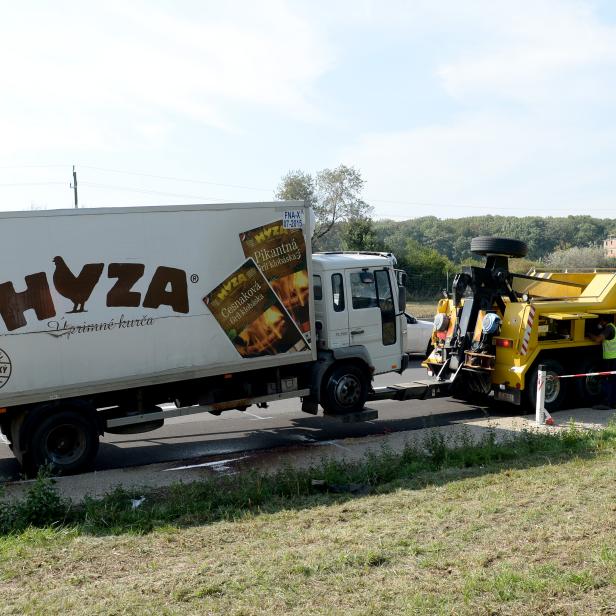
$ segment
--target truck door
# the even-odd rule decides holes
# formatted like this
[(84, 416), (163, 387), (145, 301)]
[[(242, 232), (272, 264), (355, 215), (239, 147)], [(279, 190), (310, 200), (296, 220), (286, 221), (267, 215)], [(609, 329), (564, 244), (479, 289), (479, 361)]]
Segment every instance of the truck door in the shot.
[(350, 345), (364, 345), (368, 351), (374, 364), (376, 373), (383, 373), (400, 368), (401, 356), (401, 334), (396, 313), (392, 282), (388, 269), (350, 269), (346, 271), (347, 285), (350, 290), (349, 313)]
[(335, 348), (348, 347), (350, 343), (349, 333), (348, 302), (348, 294), (343, 273), (339, 272), (323, 272), (322, 277), (322, 300), (323, 306), (319, 306), (315, 303), (317, 320), (321, 317), (323, 325), (321, 336), (325, 343), (326, 348)]

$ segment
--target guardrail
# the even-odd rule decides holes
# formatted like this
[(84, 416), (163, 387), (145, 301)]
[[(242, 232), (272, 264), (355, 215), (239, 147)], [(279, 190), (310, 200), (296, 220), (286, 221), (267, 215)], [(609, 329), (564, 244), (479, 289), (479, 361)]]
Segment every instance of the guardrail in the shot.
[[(538, 369), (536, 405), (536, 414), (535, 421), (537, 425), (554, 425), (553, 419), (549, 412), (545, 409), (545, 387), (548, 379), (544, 364), (539, 364)], [(602, 371), (598, 372), (582, 373), (564, 375), (551, 375), (549, 380), (557, 380), (573, 378), (582, 378), (590, 376), (605, 376), (616, 375), (616, 371)]]

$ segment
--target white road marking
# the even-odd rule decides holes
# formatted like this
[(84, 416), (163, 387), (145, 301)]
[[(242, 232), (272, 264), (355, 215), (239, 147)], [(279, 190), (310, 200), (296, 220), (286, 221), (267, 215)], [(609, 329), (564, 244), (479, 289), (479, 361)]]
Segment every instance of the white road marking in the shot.
[(228, 470), (228, 463), (234, 462), (248, 457), (250, 456), (242, 456), (237, 458), (201, 463), (197, 464), (165, 469), (163, 469), (164, 472), (171, 471), (185, 470), (194, 468), (205, 467), (211, 467), (215, 470), (219, 471)]
[(263, 417), (247, 411), (243, 411), (243, 414), (249, 415), (257, 420), (266, 420), (273, 419), (273, 417), (271, 416)]

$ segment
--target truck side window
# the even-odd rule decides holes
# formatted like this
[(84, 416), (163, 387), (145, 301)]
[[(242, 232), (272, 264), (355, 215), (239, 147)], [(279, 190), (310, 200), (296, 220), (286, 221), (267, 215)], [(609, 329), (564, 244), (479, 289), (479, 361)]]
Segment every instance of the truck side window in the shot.
[(342, 312), (345, 308), (344, 293), (343, 278), (341, 274), (337, 273), (332, 275), (331, 279), (332, 281), (332, 288), (333, 306), (335, 312)]
[(353, 309), (361, 309), (378, 307), (375, 279), (372, 276), (368, 277), (364, 276), (365, 281), (363, 281), (361, 273), (351, 273), (350, 278), (352, 294), (352, 303)]
[(314, 300), (318, 301), (322, 300), (322, 286), (321, 277), (318, 275), (313, 275), (313, 280)]
[(381, 311), (382, 327), (382, 339), (384, 345), (393, 345), (396, 341), (396, 324), (395, 307), (389, 274), (387, 270), (376, 270), (375, 275), (378, 298), (378, 304)]

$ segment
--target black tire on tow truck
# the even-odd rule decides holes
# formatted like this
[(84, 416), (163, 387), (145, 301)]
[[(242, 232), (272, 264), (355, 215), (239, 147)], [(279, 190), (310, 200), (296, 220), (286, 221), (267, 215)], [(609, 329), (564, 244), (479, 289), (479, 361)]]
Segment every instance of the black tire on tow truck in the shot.
[(485, 236), (471, 238), (471, 252), (484, 256), (491, 255), (502, 255), (516, 258), (520, 258), (526, 256), (528, 252), (528, 247), (526, 243), (522, 241), (514, 239)]
[(61, 408), (47, 409), (47, 413), (34, 411), (35, 417), (26, 419), (23, 425), (30, 428), (25, 436), (25, 452), (21, 461), (27, 476), (34, 476), (41, 467), (49, 467), (53, 474), (68, 475), (89, 470), (92, 466), (99, 448), (99, 428), (89, 412), (74, 408)]
[(569, 391), (569, 380), (550, 379), (550, 377), (566, 374), (563, 366), (557, 361), (553, 359), (540, 359), (536, 361), (526, 380), (524, 393), (525, 403), (530, 412), (534, 412), (536, 408), (538, 370), (539, 364), (545, 367), (547, 378), (545, 396), (545, 409), (550, 412), (557, 411), (564, 407)]
[(361, 411), (364, 407), (367, 398), (370, 379), (365, 370), (352, 363), (344, 363), (333, 368), (326, 378), (322, 388), (320, 403), (326, 414), (337, 415)]
[[(591, 406), (602, 401), (604, 394), (602, 377), (593, 377), (577, 378), (573, 379), (573, 389), (577, 402), (582, 406)], [(591, 352), (580, 364), (578, 369), (575, 370), (576, 373), (588, 373), (599, 372), (603, 369), (601, 360), (597, 353), (596, 357), (592, 356), (592, 351), (598, 351), (594, 347)]]

